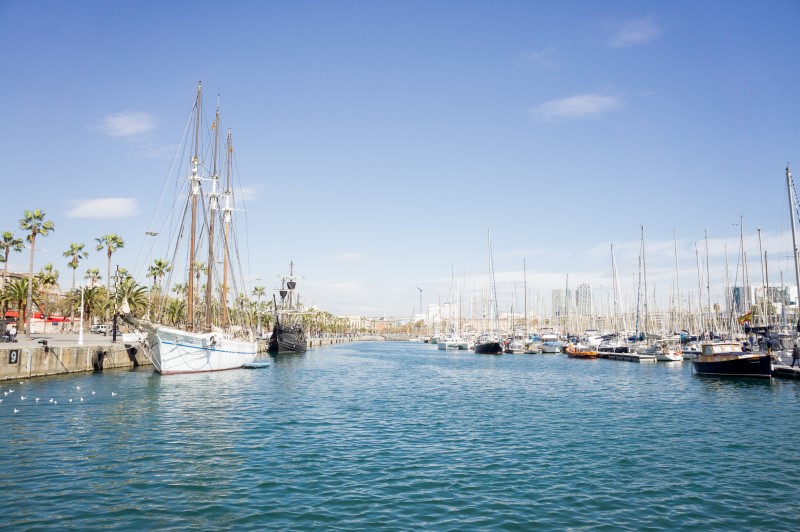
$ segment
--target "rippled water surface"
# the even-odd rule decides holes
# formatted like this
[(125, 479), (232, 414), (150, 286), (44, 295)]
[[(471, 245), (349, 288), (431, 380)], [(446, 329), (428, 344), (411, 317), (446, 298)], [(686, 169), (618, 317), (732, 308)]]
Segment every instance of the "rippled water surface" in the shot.
[(476, 355), (470, 352), (444, 352), (423, 343), (361, 343), (321, 348), (300, 356), (281, 356), (268, 369), (160, 377), (150, 369), (0, 383), (0, 439), (0, 527), (19, 529), (68, 528), (111, 528), (136, 530), (162, 528), (309, 530), (313, 528), (332, 529), (530, 530), (541, 529), (797, 530), (800, 525), (796, 497), (800, 467), (800, 382), (701, 378), (692, 374), (689, 363), (638, 364), (603, 360), (573, 360), (560, 355)]

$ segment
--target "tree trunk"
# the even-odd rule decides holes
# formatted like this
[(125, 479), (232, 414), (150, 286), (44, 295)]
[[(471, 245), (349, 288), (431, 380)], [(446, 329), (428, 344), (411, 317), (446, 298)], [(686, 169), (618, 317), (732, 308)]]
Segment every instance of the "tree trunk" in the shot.
[(29, 282), (27, 294), (27, 302), (25, 312), (27, 317), (26, 330), (26, 337), (29, 341), (31, 338), (31, 328), (32, 316), (28, 315), (32, 306), (33, 273), (34, 263), (34, 254), (36, 233), (34, 231), (31, 235), (31, 244), (29, 264)]

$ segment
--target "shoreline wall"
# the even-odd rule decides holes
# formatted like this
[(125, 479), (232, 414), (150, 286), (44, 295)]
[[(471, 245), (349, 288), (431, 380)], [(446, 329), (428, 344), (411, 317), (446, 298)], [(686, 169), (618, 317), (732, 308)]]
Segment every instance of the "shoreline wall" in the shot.
[(123, 344), (71, 346), (34, 346), (7, 344), (0, 347), (0, 381), (45, 376), (87, 372), (117, 368), (132, 368), (142, 365), (150, 365), (151, 361), (144, 354), (140, 348)]

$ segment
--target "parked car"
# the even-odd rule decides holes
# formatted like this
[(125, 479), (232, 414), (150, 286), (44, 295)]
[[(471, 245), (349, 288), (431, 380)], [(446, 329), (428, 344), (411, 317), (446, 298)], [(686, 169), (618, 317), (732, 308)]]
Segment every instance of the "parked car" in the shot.
[(103, 324), (96, 324), (91, 326), (91, 333), (101, 334), (105, 334), (109, 331), (107, 325)]

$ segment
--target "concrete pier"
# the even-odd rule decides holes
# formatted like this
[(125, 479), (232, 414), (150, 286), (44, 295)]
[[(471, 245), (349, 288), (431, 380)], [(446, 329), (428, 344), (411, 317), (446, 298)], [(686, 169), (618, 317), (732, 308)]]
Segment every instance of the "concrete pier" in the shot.
[(35, 334), (30, 341), (19, 336), (17, 343), (0, 343), (0, 381), (54, 375), (85, 372), (115, 368), (130, 368), (151, 363), (140, 347), (134, 344), (124, 344), (119, 336), (117, 343), (112, 343), (111, 338), (99, 335), (85, 334), (83, 346), (78, 345), (78, 334)]
[(777, 364), (773, 366), (773, 377), (779, 378), (800, 379), (800, 367), (791, 367), (787, 365), (779, 365)]

